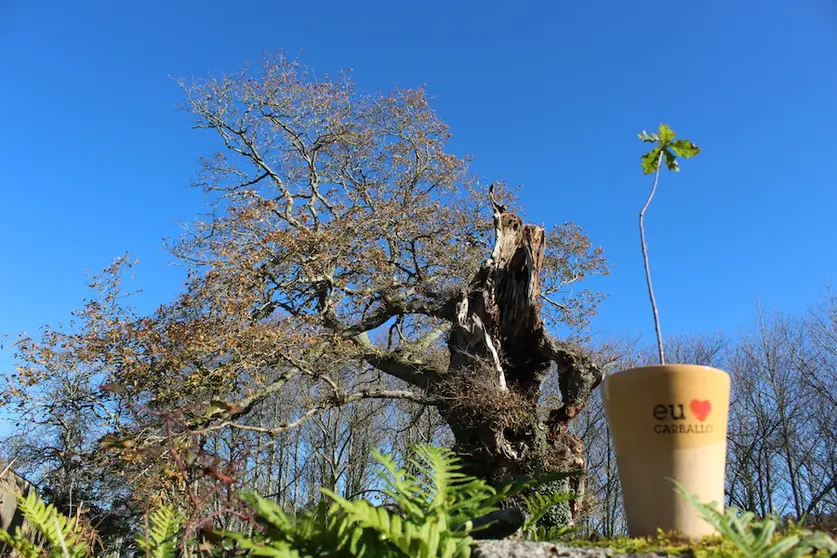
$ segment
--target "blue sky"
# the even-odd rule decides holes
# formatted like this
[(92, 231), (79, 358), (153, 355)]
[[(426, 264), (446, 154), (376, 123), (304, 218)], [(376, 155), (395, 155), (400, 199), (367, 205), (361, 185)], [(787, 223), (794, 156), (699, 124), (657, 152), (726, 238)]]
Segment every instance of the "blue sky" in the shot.
[[(172, 78), (230, 71), (281, 47), (320, 73), (351, 67), (361, 87), (426, 86), (453, 133), (452, 150), (476, 155), (475, 171), (521, 185), (527, 217), (548, 226), (571, 219), (582, 226), (615, 265), (612, 276), (591, 284), (611, 294), (593, 325), (604, 336), (630, 331), (653, 335), (637, 236), (637, 214), (651, 185), (638, 163), (644, 147), (635, 135), (664, 121), (705, 149), (699, 158), (684, 162), (680, 175), (666, 174), (648, 216), (649, 245), (664, 334), (731, 331), (749, 321), (757, 295), (768, 306), (799, 313), (837, 273), (837, 200), (834, 131), (837, 127), (837, 11), (831, 0), (663, 2), (659, 1), (515, 2), (268, 2), (242, 1), (46, 2), (0, 1), (0, 155), (3, 165), (0, 211), (0, 333), (13, 334), (63, 320), (87, 295), (84, 270), (99, 270), (127, 250), (141, 259), (133, 286), (146, 290), (139, 302), (147, 311), (178, 291), (183, 271), (170, 267), (160, 239), (178, 235), (177, 220), (189, 220), (203, 209), (200, 191), (187, 187), (197, 168), (197, 158), (218, 146), (211, 135), (191, 130), (188, 117), (174, 108), (183, 98)], [(0, 372), (11, 367), (9, 347), (0, 352)]]

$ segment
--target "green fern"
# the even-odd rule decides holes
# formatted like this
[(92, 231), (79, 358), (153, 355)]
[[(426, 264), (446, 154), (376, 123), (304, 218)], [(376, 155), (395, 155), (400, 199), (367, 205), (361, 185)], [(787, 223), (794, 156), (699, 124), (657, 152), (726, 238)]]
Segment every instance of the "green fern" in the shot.
[(467, 522), (499, 508), (498, 504), (504, 499), (486, 482), (464, 474), (460, 460), (451, 450), (425, 445), (417, 445), (414, 449), (415, 457), (408, 459), (406, 468), (399, 468), (393, 459), (374, 450), (374, 458), (384, 469), (378, 473), (384, 484), (384, 493), (390, 497), (409, 521), (420, 523), (441, 513), (449, 516), (449, 528), (454, 531), (465, 528)]
[[(255, 536), (227, 532), (221, 533), (225, 550), (246, 550), (253, 556), (277, 556), (291, 558), (306, 558), (318, 556), (355, 557), (468, 558), (472, 552), (472, 520), (498, 509), (505, 500), (531, 489), (542, 483), (563, 479), (575, 473), (557, 473), (536, 479), (522, 478), (509, 480), (495, 489), (484, 481), (464, 474), (460, 460), (452, 451), (427, 445), (417, 445), (404, 467), (399, 467), (393, 458), (375, 450), (374, 456), (380, 467), (378, 473), (385, 493), (393, 502), (398, 511), (393, 512), (363, 500), (348, 500), (327, 489), (321, 490), (332, 503), (321, 502), (313, 513), (291, 514), (284, 512), (277, 504), (249, 491), (241, 496), (251, 505), (263, 529)], [(560, 500), (556, 497), (536, 501), (542, 506), (564, 500), (567, 496), (562, 494)], [(543, 515), (546, 509), (537, 508), (536, 514)]]
[(526, 539), (538, 541), (555, 541), (576, 531), (575, 529), (565, 526), (548, 529), (538, 524), (542, 517), (555, 505), (571, 500), (577, 497), (572, 493), (554, 493), (547, 495), (535, 492), (531, 496), (522, 498), (527, 508), (527, 517), (521, 530), (521, 535)]
[(42, 558), (42, 554), (39, 548), (24, 536), (22, 534), (19, 527), (18, 527), (14, 536), (7, 531), (0, 528), (0, 550), (3, 550), (4, 543), (10, 549), (18, 553), (23, 558)]
[[(77, 518), (69, 518), (58, 512), (52, 504), (45, 504), (33, 490), (24, 498), (19, 498), (18, 506), (25, 520), (44, 541), (43, 545), (35, 544), (34, 537), (26, 536), (18, 526), (14, 535), (0, 529), (0, 540), (25, 558), (47, 556), (51, 558), (83, 558), (89, 555), (88, 544), (82, 540)], [(40, 547), (45, 545), (46, 549)]]
[(384, 492), (392, 498), (401, 513), (394, 513), (363, 500), (348, 500), (327, 489), (321, 490), (333, 503), (321, 502), (313, 513), (292, 515), (281, 510), (278, 505), (250, 492), (241, 495), (252, 506), (263, 528), (261, 534), (255, 537), (234, 533), (220, 533), (236, 550), (251, 550), (250, 554), (303, 558), (327, 555), (331, 556), (445, 558), (467, 558), (470, 554), (472, 540), (468, 534), (469, 528), (463, 512), (473, 507), (473, 502), (466, 506), (469, 496), (480, 495), (483, 499), (495, 496), (492, 489), (485, 484), (461, 473), (458, 461), (452, 452), (428, 446), (420, 446), (415, 449), (416, 459), (409, 460), (409, 467), (417, 473), (412, 475), (404, 468), (399, 468), (393, 459), (375, 451), (375, 458), (381, 466), (379, 475), (384, 485)]
[[(327, 494), (338, 502), (344, 511), (367, 527), (375, 529), (394, 543), (409, 556), (428, 557), (470, 556), (472, 542), (472, 520), (498, 510), (505, 501), (543, 484), (565, 479), (579, 472), (550, 473), (533, 478), (528, 477), (512, 478), (494, 488), (486, 482), (463, 473), (461, 461), (452, 450), (426, 445), (417, 445), (414, 449), (415, 456), (409, 459), (405, 468), (399, 468), (393, 459), (375, 451), (374, 458), (384, 467), (379, 476), (384, 484), (384, 492), (391, 497), (403, 514), (403, 523), (381, 508), (376, 508), (365, 502), (350, 502), (337, 499), (335, 494)], [(571, 497), (565, 494), (537, 500), (544, 508), (536, 510), (538, 520), (555, 504)]]
[(319, 556), (332, 556), (336, 558), (401, 556), (388, 542), (380, 539), (374, 531), (361, 528), (347, 518), (337, 505), (321, 501), (313, 512), (293, 514), (283, 511), (277, 503), (262, 497), (254, 492), (244, 492), (241, 497), (252, 506), (258, 521), (262, 528), (260, 533), (253, 535), (231, 532), (221, 532), (223, 550), (249, 551), (248, 556), (271, 556), (287, 558), (311, 558)]
[(378, 533), (381, 540), (391, 542), (403, 555), (418, 558), (433, 558), (437, 557), (448, 558), (460, 557), (467, 558), (470, 554), (471, 538), (466, 534), (451, 531), (447, 516), (441, 509), (434, 512), (428, 511), (422, 521), (415, 522), (391, 513), (384, 508), (375, 506), (364, 500), (351, 501), (344, 499), (330, 491), (322, 490), (337, 503), (355, 525), (367, 529), (371, 529)]
[(778, 522), (774, 519), (768, 518), (758, 521), (752, 512), (742, 512), (734, 507), (727, 508), (724, 512), (719, 511), (717, 502), (701, 503), (696, 495), (689, 492), (677, 481), (671, 480), (676, 486), (676, 491), (682, 496), (698, 511), (702, 518), (736, 546), (742, 558), (798, 558), (823, 550), (832, 555), (837, 553), (837, 543), (827, 533), (803, 531), (776, 536)]
[[(77, 518), (69, 518), (58, 512), (53, 505), (44, 503), (33, 490), (24, 498), (20, 498), (18, 506), (26, 523), (32, 527), (32, 533), (24, 533), (21, 527), (17, 527), (14, 535), (0, 528), (0, 548), (4, 544), (22, 558), (86, 558), (94, 556), (89, 544), (81, 538), (82, 533), (79, 527)], [(153, 510), (149, 515), (149, 525), (146, 536), (135, 539), (145, 556), (155, 558), (176, 558), (177, 534), (181, 531), (182, 521), (170, 506)]]
[(148, 515), (148, 523), (145, 536), (136, 538), (135, 541), (148, 558), (175, 558), (179, 533), (182, 525), (182, 520), (172, 506), (162, 506), (151, 511)]

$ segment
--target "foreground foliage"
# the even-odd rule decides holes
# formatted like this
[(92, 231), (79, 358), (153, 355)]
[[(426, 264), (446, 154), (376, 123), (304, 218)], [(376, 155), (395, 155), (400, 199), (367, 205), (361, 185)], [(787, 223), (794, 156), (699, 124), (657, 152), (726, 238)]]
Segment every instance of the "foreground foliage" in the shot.
[[(419, 444), (405, 466), (399, 466), (393, 458), (374, 451), (374, 457), (381, 467), (378, 476), (387, 504), (375, 505), (365, 500), (348, 500), (327, 489), (321, 491), (328, 498), (321, 500), (313, 511), (292, 513), (282, 509), (278, 504), (251, 491), (244, 491), (240, 496), (253, 510), (254, 534), (224, 531), (210, 533), (216, 544), (207, 541), (183, 540), (184, 526), (181, 516), (172, 506), (162, 506), (148, 514), (144, 535), (135, 541), (143, 555), (155, 558), (175, 557), (177, 552), (219, 555), (281, 556), (299, 558), (321, 556), (358, 556), (436, 558), (466, 558), (470, 555), (475, 533), (474, 520), (499, 509), (508, 498), (520, 495), (532, 506), (523, 531), (543, 534), (537, 523), (550, 507), (571, 498), (572, 494), (557, 494), (547, 498), (540, 495), (524, 496), (532, 488), (578, 474), (574, 472), (552, 473), (532, 478), (517, 478), (493, 487), (483, 480), (463, 473), (461, 460), (450, 450)], [(23, 557), (93, 556), (91, 548), (76, 543), (78, 536), (74, 522), (65, 518), (32, 494), (20, 505), (24, 516), (46, 540), (41, 546), (19, 530), (14, 536), (0, 530), (3, 539)]]
[[(325, 488), (323, 498), (312, 511), (289, 512), (251, 490), (240, 495), (252, 510), (252, 532), (212, 531), (199, 540), (183, 536), (188, 530), (180, 513), (172, 506), (160, 506), (147, 515), (143, 536), (134, 539), (140, 556), (152, 558), (173, 558), (177, 556), (269, 556), (290, 558), (339, 557), (362, 557), (469, 558), (474, 544), (474, 520), (499, 509), (508, 498), (521, 495), (528, 507), (528, 515), (520, 534), (525, 538), (540, 540), (567, 535), (568, 529), (547, 531), (537, 523), (550, 507), (574, 496), (560, 493), (549, 496), (531, 492), (532, 488), (574, 473), (551, 474), (536, 479), (519, 477), (495, 488), (480, 479), (464, 474), (460, 460), (450, 450), (419, 444), (413, 457), (400, 467), (393, 458), (375, 451), (375, 458), (381, 467), (378, 476), (386, 501), (378, 505), (366, 500), (348, 500)], [(677, 489), (721, 535), (690, 545), (662, 532), (655, 538), (632, 539), (624, 538), (601, 542), (575, 541), (578, 546), (607, 546), (615, 552), (632, 553), (661, 551), (668, 554), (699, 557), (788, 558), (807, 556), (828, 556), (837, 551), (837, 544), (829, 535), (792, 527), (779, 535), (779, 522), (773, 519), (756, 520), (754, 514), (731, 508), (721, 513), (714, 504), (703, 504), (678, 485)], [(67, 518), (32, 493), (20, 501), (20, 509), (35, 534), (17, 529), (14, 535), (0, 529), (0, 540), (23, 558), (83, 558), (96, 555), (89, 534), (80, 527), (79, 518)]]
[(145, 535), (134, 540), (147, 558), (174, 558), (177, 553), (177, 545), (182, 524), (182, 520), (176, 510), (171, 506), (161, 506), (148, 514)]
[[(706, 538), (699, 541), (686, 541), (674, 534), (660, 531), (653, 537), (630, 538), (624, 536), (611, 539), (594, 541), (578, 540), (571, 542), (572, 546), (602, 548), (607, 548), (615, 554), (634, 554), (657, 553), (669, 556), (679, 556), (693, 558), (748, 558), (752, 556), (787, 557), (795, 557), (810, 556), (818, 558), (825, 558), (833, 556), (835, 542), (825, 533), (815, 533), (792, 526), (781, 532), (777, 532), (772, 535), (770, 545), (780, 549), (799, 537), (807, 537), (813, 544), (809, 545), (799, 544), (791, 548), (786, 548), (777, 554), (770, 552), (753, 554), (753, 547), (739, 547), (733, 539), (728, 538), (727, 534), (720, 531), (720, 536)], [(747, 536), (754, 536), (757, 532), (749, 531)]]
[[(225, 549), (249, 549), (252, 555), (299, 557), (318, 556), (364, 556), (434, 558), (470, 557), (474, 531), (473, 520), (497, 510), (506, 499), (522, 493), (539, 484), (567, 477), (568, 473), (551, 474), (537, 479), (517, 479), (493, 488), (484, 481), (462, 473), (460, 460), (451, 451), (421, 444), (416, 449), (416, 457), (409, 460), (405, 467), (399, 467), (393, 459), (376, 451), (375, 458), (382, 467), (379, 476), (383, 486), (382, 492), (393, 502), (393, 507), (377, 506), (366, 500), (348, 500), (329, 490), (321, 490), (333, 503), (321, 502), (313, 513), (292, 515), (284, 512), (277, 504), (250, 492), (245, 497), (256, 510), (264, 529), (260, 535), (251, 537), (235, 533), (223, 533), (227, 543)], [(541, 515), (550, 507), (542, 502), (537, 512)]]
[(766, 518), (757, 522), (755, 513), (741, 511), (734, 507), (727, 508), (724, 512), (719, 511), (715, 502), (708, 504), (699, 502), (696, 496), (685, 491), (679, 484), (676, 490), (697, 509), (704, 520), (713, 526), (723, 537), (734, 545), (738, 555), (744, 558), (793, 558), (809, 555), (818, 550), (826, 552), (825, 556), (832, 556), (837, 553), (837, 543), (828, 534), (821, 532), (813, 532), (795, 528), (784, 534), (777, 536), (778, 521), (772, 518)]
[(687, 492), (679, 483), (675, 482), (677, 492), (689, 502), (718, 533), (716, 537), (707, 537), (698, 542), (686, 541), (674, 534), (659, 531), (655, 537), (630, 538), (626, 537), (597, 541), (575, 541), (574, 545), (604, 547), (619, 553), (636, 554), (657, 552), (672, 556), (687, 556), (697, 558), (797, 558), (805, 556), (826, 557), (837, 555), (837, 543), (828, 533), (811, 531), (794, 524), (783, 527), (780, 519), (768, 517), (757, 521), (754, 513), (740, 510), (735, 507), (727, 507), (723, 512), (719, 511), (717, 503), (701, 503), (695, 494)]
[[(43, 556), (80, 558), (93, 555), (90, 542), (84, 537), (77, 517), (69, 518), (58, 512), (53, 505), (44, 503), (32, 490), (26, 497), (19, 500), (19, 508), (24, 517), (34, 530), (34, 534), (29, 534), (18, 527), (13, 535), (0, 528), (0, 541), (24, 558), (35, 558)], [(48, 552), (42, 551), (43, 546), (49, 548)]]

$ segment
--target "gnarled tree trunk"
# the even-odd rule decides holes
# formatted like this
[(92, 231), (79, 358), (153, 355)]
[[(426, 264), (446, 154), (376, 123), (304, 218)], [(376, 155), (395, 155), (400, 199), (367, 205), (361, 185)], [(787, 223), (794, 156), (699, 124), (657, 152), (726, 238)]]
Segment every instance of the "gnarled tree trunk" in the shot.
[[(602, 380), (602, 372), (579, 347), (555, 340), (546, 330), (541, 317), (539, 273), (543, 264), (544, 229), (524, 222), (495, 202), (492, 193), (496, 239), (494, 250), (458, 299), (448, 343), (451, 355), (448, 371), (433, 389), (446, 401), (438, 409), (453, 431), (457, 451), (464, 459), (471, 474), (495, 482), (507, 476), (572, 470), (584, 467), (582, 442), (567, 431), (567, 424), (583, 407), (590, 393)], [(563, 404), (542, 417), (539, 412), (542, 379), (554, 362), (557, 369)], [(575, 479), (571, 484), (553, 488), (583, 491), (583, 481)], [(564, 520), (572, 522), (572, 510), (567, 509)]]

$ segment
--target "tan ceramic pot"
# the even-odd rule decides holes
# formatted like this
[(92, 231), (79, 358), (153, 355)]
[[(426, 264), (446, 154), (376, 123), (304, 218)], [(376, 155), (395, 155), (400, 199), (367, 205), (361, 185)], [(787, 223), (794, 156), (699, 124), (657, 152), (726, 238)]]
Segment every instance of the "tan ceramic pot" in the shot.
[(703, 502), (717, 502), (723, 509), (727, 429), (731, 381), (728, 373), (715, 368), (693, 365), (660, 365), (625, 370), (611, 374), (604, 379), (600, 389), (615, 451), (623, 495), (623, 501), (630, 535), (635, 537), (655, 535), (657, 530), (676, 531), (693, 540), (714, 533), (713, 528), (701, 519), (695, 509), (678, 493), (669, 478), (675, 479)]

